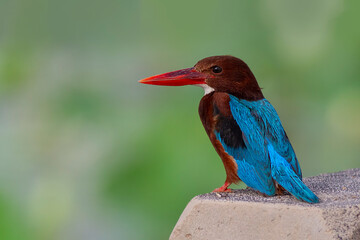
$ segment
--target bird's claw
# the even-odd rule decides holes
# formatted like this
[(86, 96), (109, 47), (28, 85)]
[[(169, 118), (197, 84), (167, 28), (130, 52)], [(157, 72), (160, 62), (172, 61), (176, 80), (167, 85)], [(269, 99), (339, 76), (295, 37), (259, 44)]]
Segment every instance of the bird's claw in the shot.
[(232, 190), (228, 188), (230, 185), (230, 183), (226, 182), (225, 181), (224, 185), (218, 188), (217, 188), (211, 192), (232, 192)]
[(231, 193), (232, 191), (232, 189), (228, 188), (224, 189), (221, 187), (219, 188), (217, 188), (212, 191), (213, 192), (227, 192)]

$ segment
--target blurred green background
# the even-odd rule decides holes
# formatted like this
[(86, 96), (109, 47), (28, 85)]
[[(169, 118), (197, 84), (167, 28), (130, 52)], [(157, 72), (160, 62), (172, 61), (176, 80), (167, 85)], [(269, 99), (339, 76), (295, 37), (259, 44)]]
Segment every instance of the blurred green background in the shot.
[(318, 0), (294, 1), (279, 0), (239, 1), (140, 1), (0, 0), (0, 239), (166, 239), (188, 201), (195, 195), (211, 191), (224, 183), (225, 172), (221, 161), (212, 147), (199, 120), (197, 109), (204, 90), (197, 87), (155, 87), (138, 84), (138, 80), (156, 74), (193, 66), (199, 60), (207, 56), (229, 54), (242, 58), (254, 72), (265, 95), (277, 109), (298, 156), (305, 176), (360, 167), (360, 13), (360, 1)]

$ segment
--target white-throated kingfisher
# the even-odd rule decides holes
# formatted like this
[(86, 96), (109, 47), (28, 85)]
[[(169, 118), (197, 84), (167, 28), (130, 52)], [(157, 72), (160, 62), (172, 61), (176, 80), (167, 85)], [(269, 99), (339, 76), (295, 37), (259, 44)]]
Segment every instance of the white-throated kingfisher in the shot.
[(246, 63), (235, 57), (226, 55), (209, 57), (201, 60), (193, 67), (154, 76), (138, 81), (145, 84), (172, 86), (195, 85), (203, 87), (205, 94), (200, 102), (199, 113), (202, 123), (213, 145), (223, 162), (226, 173), (226, 179), (223, 186), (214, 190), (216, 192), (230, 192), (230, 184), (242, 181), (248, 186), (270, 196), (277, 194), (282, 194), (285, 189), (298, 199), (311, 203), (317, 203), (319, 199), (302, 181), (302, 173), (297, 158), (277, 113), (272, 105), (264, 97), (256, 79)]

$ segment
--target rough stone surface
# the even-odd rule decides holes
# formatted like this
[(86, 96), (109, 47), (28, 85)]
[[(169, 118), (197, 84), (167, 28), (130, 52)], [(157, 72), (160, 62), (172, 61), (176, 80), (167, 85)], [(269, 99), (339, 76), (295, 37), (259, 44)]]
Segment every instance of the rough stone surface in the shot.
[(304, 179), (305, 184), (321, 199), (319, 204), (309, 204), (298, 200), (289, 194), (281, 196), (267, 197), (251, 189), (236, 190), (232, 193), (208, 193), (194, 197), (187, 206), (178, 221), (170, 237), (171, 240), (180, 239), (264, 239), (268, 240), (275, 239), (343, 239), (360, 240), (360, 168), (335, 173), (325, 174)]

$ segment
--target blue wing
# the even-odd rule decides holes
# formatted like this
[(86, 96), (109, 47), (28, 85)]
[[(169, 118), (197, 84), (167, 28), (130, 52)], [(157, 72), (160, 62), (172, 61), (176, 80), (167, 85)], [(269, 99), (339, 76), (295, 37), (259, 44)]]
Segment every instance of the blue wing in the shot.
[[(233, 100), (230, 94), (230, 107), (233, 117), (234, 124), (223, 124), (222, 128), (215, 130), (216, 138), (220, 141), (223, 146), (225, 151), (234, 158), (238, 166), (238, 175), (241, 180), (250, 187), (258, 190), (268, 195), (275, 195), (275, 186), (271, 174), (271, 166), (266, 147), (263, 131), (260, 126), (257, 119), (253, 117), (249, 107), (238, 102), (237, 98)], [(243, 143), (234, 145), (229, 139), (234, 139), (236, 136), (229, 137), (230, 133), (236, 131)]]
[(238, 166), (238, 174), (241, 180), (245, 182), (248, 186), (252, 187), (268, 195), (275, 195), (275, 188), (273, 179), (296, 197), (309, 202), (318, 202), (318, 198), (306, 186), (301, 180), (302, 176), (300, 167), (293, 149), (282, 126), (279, 118), (273, 106), (265, 99), (257, 101), (252, 101), (240, 100), (234, 96), (230, 95), (229, 105), (233, 116), (242, 133), (242, 137), (244, 141), (244, 147), (234, 148), (225, 143), (219, 132), (215, 132), (217, 138), (222, 143), (224, 148), (227, 153), (234, 157)]
[[(276, 111), (272, 105), (265, 99), (253, 102), (243, 101), (243, 105), (244, 104), (249, 107), (252, 115), (258, 121), (256, 121), (259, 125), (265, 136), (266, 145), (270, 155), (270, 159), (273, 160), (271, 153), (274, 151), (282, 158), (287, 161), (292, 169), (299, 178), (302, 179), (302, 173), (297, 159), (295, 153), (289, 140), (284, 130), (279, 117)], [(235, 105), (237, 100), (234, 96), (233, 99), (234, 110), (236, 109)], [(269, 148), (270, 144), (272, 147), (270, 152)]]

